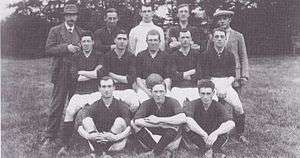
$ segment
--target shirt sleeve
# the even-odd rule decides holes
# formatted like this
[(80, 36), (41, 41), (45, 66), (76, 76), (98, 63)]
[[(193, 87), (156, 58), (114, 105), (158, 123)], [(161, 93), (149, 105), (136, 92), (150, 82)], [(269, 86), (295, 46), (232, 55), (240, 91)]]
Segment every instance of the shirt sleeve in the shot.
[(177, 70), (176, 57), (176, 53), (174, 53), (168, 56), (170, 56), (170, 75), (172, 79), (172, 81), (182, 81), (183, 79), (183, 72), (178, 72)]
[(128, 106), (125, 102), (119, 101), (120, 107), (120, 117), (122, 117), (126, 122), (127, 126), (130, 126), (130, 117), (129, 104)]
[(170, 103), (174, 111), (175, 115), (181, 113), (183, 113), (183, 110), (180, 104), (176, 99), (170, 98)]
[(224, 107), (225, 106), (221, 104), (215, 101), (213, 102), (216, 104), (218, 111), (218, 115), (217, 113), (218, 119), (220, 122), (221, 123), (223, 123), (229, 120), (233, 120), (232, 116), (228, 110)]
[(194, 117), (194, 107), (195, 101), (191, 101), (193, 102), (185, 102), (183, 108), (183, 110), (187, 117), (195, 118)]
[(148, 107), (149, 106), (148, 103), (149, 105), (148, 101), (144, 101), (140, 106), (137, 111), (134, 117), (134, 119), (138, 119), (147, 117)]
[(87, 105), (83, 107), (82, 111), (81, 115), (82, 113), (82, 119), (84, 119), (88, 117), (95, 118), (96, 110), (95, 106), (96, 107), (98, 103), (99, 102), (96, 102), (91, 105)]

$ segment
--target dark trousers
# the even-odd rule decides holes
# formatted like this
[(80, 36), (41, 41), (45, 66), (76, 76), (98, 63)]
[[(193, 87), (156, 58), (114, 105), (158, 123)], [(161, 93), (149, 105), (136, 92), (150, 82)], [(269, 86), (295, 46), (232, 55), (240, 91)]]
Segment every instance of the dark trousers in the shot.
[[(206, 146), (206, 144), (202, 137), (194, 132), (192, 131), (188, 131), (190, 132), (184, 132), (184, 138), (187, 139), (188, 139), (193, 143), (199, 147), (199, 148), (203, 153), (207, 151), (209, 149)], [(218, 136), (217, 140), (214, 143), (212, 147), (213, 151), (219, 153), (217, 152), (222, 152), (221, 149), (221, 148), (226, 142), (228, 138), (228, 136), (227, 134), (223, 134), (223, 135)]]
[(47, 126), (46, 130), (45, 135), (46, 138), (55, 139), (59, 130), (61, 120), (65, 104), (66, 104), (66, 99), (68, 98), (69, 99), (73, 96), (75, 87), (72, 83), (70, 73), (69, 75), (68, 71), (61, 70), (56, 80), (55, 80), (53, 89), (48, 118)]

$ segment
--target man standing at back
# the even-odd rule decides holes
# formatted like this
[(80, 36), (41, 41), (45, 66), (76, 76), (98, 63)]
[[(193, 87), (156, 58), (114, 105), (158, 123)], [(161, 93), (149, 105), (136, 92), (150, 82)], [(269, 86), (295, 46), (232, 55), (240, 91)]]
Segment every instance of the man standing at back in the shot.
[(200, 50), (201, 52), (206, 49), (206, 36), (201, 30), (196, 27), (190, 25), (189, 22), (190, 12), (189, 5), (187, 4), (180, 4), (177, 8), (177, 16), (179, 19), (179, 24), (175, 26), (170, 27), (170, 28), (167, 32), (167, 37), (166, 39), (168, 43), (169, 53), (179, 49), (180, 48), (180, 44), (179, 39), (178, 41), (180, 31), (184, 29), (189, 31), (191, 33), (192, 37), (192, 43), (191, 48), (196, 50)]
[(104, 18), (105, 23), (106, 21), (106, 26), (100, 29), (96, 30), (94, 34), (95, 42), (95, 46), (96, 50), (101, 52), (105, 54), (109, 52), (115, 48), (116, 46), (114, 42), (114, 38), (116, 35), (116, 33), (120, 31), (120, 29), (117, 25), (119, 19), (118, 18), (118, 14), (116, 9), (114, 8), (110, 8), (106, 10), (106, 14)]
[(131, 30), (129, 36), (129, 47), (132, 53), (137, 56), (138, 53), (147, 49), (146, 37), (147, 33), (151, 30), (156, 30), (159, 32), (160, 36), (160, 49), (162, 52), (165, 48), (165, 41), (163, 29), (153, 23), (153, 21), (152, 21), (154, 13), (153, 8), (152, 6), (147, 4), (143, 4), (140, 11), (140, 14), (142, 18), (142, 20), (139, 25), (138, 25)]
[(52, 78), (51, 80), (54, 85), (50, 106), (46, 132), (43, 138), (43, 147), (46, 147), (51, 141), (55, 139), (59, 130), (61, 118), (66, 100), (67, 96), (69, 99), (73, 94), (70, 69), (71, 65), (71, 58), (72, 54), (77, 53), (80, 49), (79, 45), (80, 41), (80, 35), (82, 31), (75, 23), (77, 21), (78, 13), (78, 7), (74, 4), (66, 4), (64, 8), (64, 15), (65, 21), (61, 24), (50, 29), (50, 31), (46, 43), (46, 53), (53, 56), (52, 71)]

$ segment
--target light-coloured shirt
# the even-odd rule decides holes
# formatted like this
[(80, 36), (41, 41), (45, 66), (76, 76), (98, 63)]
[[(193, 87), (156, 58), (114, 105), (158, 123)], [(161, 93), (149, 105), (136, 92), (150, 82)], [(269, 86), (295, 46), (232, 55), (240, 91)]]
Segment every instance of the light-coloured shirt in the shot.
[(142, 21), (142, 22), (131, 30), (129, 36), (129, 47), (132, 52), (132, 53), (136, 55), (142, 51), (147, 49), (148, 46), (146, 40), (147, 33), (151, 30), (157, 30), (160, 34), (161, 43), (160, 44), (160, 50), (164, 50), (165, 48), (165, 40), (164, 33), (162, 28), (156, 25), (152, 22), (150, 23), (146, 23)]

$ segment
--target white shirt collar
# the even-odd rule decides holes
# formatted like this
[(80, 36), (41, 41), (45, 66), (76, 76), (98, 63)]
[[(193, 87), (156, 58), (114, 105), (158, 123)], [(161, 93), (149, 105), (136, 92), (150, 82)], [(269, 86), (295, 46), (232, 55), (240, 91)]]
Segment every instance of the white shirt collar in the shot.
[(154, 25), (153, 21), (152, 21), (148, 23), (143, 22), (145, 21), (141, 21), (139, 25), (146, 26), (150, 26)]
[(74, 25), (71, 27), (65, 22), (66, 29), (69, 31), (71, 28), (71, 34), (73, 32), (75, 25)]

